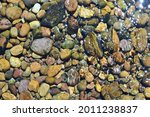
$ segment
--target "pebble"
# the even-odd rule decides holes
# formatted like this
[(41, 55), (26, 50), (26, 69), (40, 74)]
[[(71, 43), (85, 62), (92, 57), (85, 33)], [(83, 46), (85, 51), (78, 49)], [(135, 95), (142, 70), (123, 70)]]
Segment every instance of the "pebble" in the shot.
[(113, 57), (116, 62), (119, 63), (123, 63), (124, 61), (123, 54), (120, 52), (115, 52), (114, 54), (113, 52)]
[(146, 74), (143, 78), (142, 76), (142, 84), (147, 87), (150, 87), (150, 73)]
[(22, 77), (23, 71), (20, 69), (16, 68), (14, 71), (13, 76), (15, 78)]
[(13, 56), (17, 56), (21, 54), (22, 54), (23, 50), (23, 47), (21, 45), (17, 45), (13, 47), (10, 49), (10, 51)]
[(34, 72), (38, 72), (41, 68), (41, 67), (40, 63), (36, 62), (32, 62), (30, 66), (31, 67), (31, 71)]
[(46, 38), (37, 39), (33, 41), (30, 48), (33, 49), (31, 50), (38, 54), (41, 55), (45, 55), (49, 53), (52, 47), (53, 41), (51, 39), (44, 37)]
[(31, 68), (29, 67), (28, 66), (24, 72), (23, 71), (23, 76), (27, 77), (30, 76), (31, 72)]
[(88, 71), (89, 72), (85, 72), (85, 78), (87, 82), (92, 82), (94, 79), (94, 77), (92, 73)]
[(65, 0), (65, 5), (66, 9), (70, 12), (73, 12), (77, 9), (78, 5), (78, 1), (76, 0)]
[(85, 91), (87, 86), (87, 81), (86, 80), (82, 80), (78, 83), (77, 87), (79, 91)]
[(38, 3), (36, 3), (32, 8), (32, 12), (34, 13), (38, 13), (41, 7), (42, 6)]
[(56, 79), (53, 77), (46, 77), (45, 82), (52, 85), (53, 84), (54, 84)]
[(29, 32), (30, 30), (30, 25), (28, 23), (24, 23), (24, 25), (23, 23), (20, 29), (20, 36), (24, 37), (25, 35), (26, 37)]
[(22, 9), (16, 6), (11, 6), (13, 7), (8, 7), (6, 10), (6, 15), (9, 19), (14, 20), (18, 19), (18, 17), (19, 19), (22, 13)]
[(150, 67), (150, 53), (146, 55), (145, 54), (142, 60), (144, 66), (146, 67)]
[(102, 88), (102, 86), (97, 82), (95, 86), (97, 92), (101, 92)]
[(39, 95), (43, 97), (46, 96), (47, 92), (48, 93), (50, 86), (46, 83), (42, 83), (39, 88), (38, 91)]
[(120, 47), (123, 52), (127, 52), (131, 50), (132, 48), (131, 42), (125, 39), (124, 39), (120, 41)]
[(19, 58), (13, 57), (11, 57), (10, 60), (10, 65), (13, 67), (19, 68), (21, 66), (21, 62)]
[(5, 79), (5, 74), (1, 72), (0, 73), (0, 81), (4, 81)]
[(79, 14), (80, 17), (85, 18), (92, 18), (90, 17), (94, 16), (94, 11), (89, 9), (82, 6), (80, 9)]
[(23, 18), (28, 21), (32, 21), (36, 20), (36, 15), (34, 13), (26, 11), (27, 10), (24, 10), (21, 16)]
[(5, 45), (7, 41), (5, 37), (1, 36), (0, 37), (0, 51), (3, 51), (5, 49)]
[(37, 14), (37, 18), (41, 19), (42, 18), (44, 17), (46, 13), (45, 10), (40, 10)]
[(13, 93), (6, 92), (2, 94), (3, 99), (6, 100), (15, 100), (18, 99), (14, 96), (16, 95), (11, 94)]
[(37, 92), (39, 87), (39, 82), (35, 80), (32, 80), (29, 82), (28, 89), (31, 91)]
[(20, 93), (24, 91), (27, 91), (28, 89), (29, 80), (21, 80), (19, 84), (19, 85), (18, 89)]
[(12, 25), (11, 23), (8, 19), (4, 18), (3, 18), (1, 19), (0, 20), (0, 30), (5, 30), (9, 29)]
[(120, 45), (119, 47), (120, 43), (120, 40), (116, 31), (113, 29), (112, 34), (112, 40), (114, 44), (114, 51), (119, 51), (120, 49)]
[(62, 92), (58, 94), (53, 96), (53, 100), (69, 100), (70, 96), (69, 94), (65, 92)]
[(24, 91), (20, 93), (19, 98), (21, 100), (32, 100), (33, 98), (30, 92), (28, 91)]
[(62, 60), (65, 60), (70, 58), (71, 54), (71, 50), (67, 49), (61, 49), (60, 56)]
[(55, 76), (61, 71), (62, 67), (62, 65), (52, 65), (54, 66), (50, 66), (48, 70), (48, 76), (51, 77)]
[(124, 68), (126, 71), (130, 71), (131, 67), (130, 62), (126, 61), (124, 63)]
[(13, 70), (11, 69), (7, 71), (6, 70), (5, 75), (6, 79), (8, 79), (8, 80), (12, 78), (13, 76)]
[(111, 74), (109, 74), (107, 78), (109, 82), (111, 82), (115, 80), (114, 76)]
[(39, 21), (33, 21), (29, 23), (31, 29), (35, 29), (39, 28), (41, 24), (40, 23)]
[(106, 31), (107, 27), (107, 24), (102, 22), (100, 22), (96, 28), (95, 30), (98, 32), (102, 32)]
[(10, 33), (11, 37), (17, 37), (18, 35), (18, 29), (16, 27), (12, 27), (10, 30)]
[(145, 97), (149, 99), (150, 97), (150, 87), (146, 87), (148, 88), (145, 88), (144, 93)]
[(0, 58), (0, 71), (8, 71), (6, 70), (10, 69), (10, 64), (7, 60), (2, 58), (1, 60)]
[(123, 77), (121, 78), (126, 77), (124, 78), (129, 77), (129, 73), (126, 71), (121, 71), (120, 73), (120, 77)]
[(31, 7), (36, 3), (39, 1), (37, 0), (23, 0), (24, 4), (25, 2), (26, 7), (30, 8)]

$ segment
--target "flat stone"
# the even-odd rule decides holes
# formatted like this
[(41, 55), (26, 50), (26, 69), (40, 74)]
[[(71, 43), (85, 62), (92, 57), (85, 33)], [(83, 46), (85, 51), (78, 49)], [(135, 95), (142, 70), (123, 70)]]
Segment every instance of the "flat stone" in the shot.
[(33, 72), (37, 72), (41, 69), (41, 65), (37, 62), (33, 62), (33, 64), (32, 62), (30, 66), (31, 68), (32, 73)]
[(29, 82), (28, 89), (31, 91), (37, 92), (39, 87), (39, 82), (35, 80), (32, 80)]
[(13, 56), (17, 56), (21, 54), (23, 51), (23, 47), (21, 45), (18, 45), (14, 46), (14, 47), (10, 49), (10, 51)]
[(52, 47), (53, 43), (53, 41), (51, 39), (47, 38), (40, 38), (42, 39), (37, 39), (32, 42), (31, 47), (32, 51), (34, 51), (36, 53), (40, 55), (45, 55), (49, 53)]
[(41, 7), (42, 6), (38, 3), (37, 3), (33, 6), (32, 11), (34, 13), (38, 13)]
[(21, 66), (21, 62), (19, 58), (13, 57), (11, 57), (10, 60), (10, 65), (13, 67), (19, 68)]
[(50, 66), (48, 70), (48, 76), (51, 77), (55, 76), (56, 75), (61, 71), (62, 67), (62, 65), (52, 65), (54, 66)]
[(0, 20), (0, 30), (5, 30), (9, 29), (12, 25), (11, 23), (8, 19), (4, 18), (3, 18), (1, 19)]
[(39, 95), (43, 97), (46, 96), (47, 92), (48, 93), (50, 86), (48, 84), (44, 83), (42, 83), (39, 88), (38, 91)]
[(24, 37), (25, 35), (26, 37), (29, 32), (30, 30), (30, 25), (27, 23), (23, 23), (25, 24), (22, 24), (20, 31), (20, 36)]
[(15, 95), (12, 94), (8, 92), (4, 93), (3, 92), (2, 96), (4, 100), (16, 100), (16, 99)]
[(10, 69), (10, 64), (7, 60), (2, 58), (1, 60), (0, 58), (0, 71), (8, 71), (6, 70)]

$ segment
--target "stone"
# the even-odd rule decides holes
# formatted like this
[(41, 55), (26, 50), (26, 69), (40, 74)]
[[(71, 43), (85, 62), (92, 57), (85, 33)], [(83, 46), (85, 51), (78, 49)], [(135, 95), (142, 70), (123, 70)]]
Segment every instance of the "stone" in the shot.
[(50, 86), (46, 83), (42, 83), (39, 88), (38, 91), (39, 95), (43, 97), (46, 96), (47, 92), (48, 93)]
[(143, 65), (146, 67), (150, 67), (150, 53), (146, 54), (148, 55), (144, 55), (144, 57), (142, 59)]
[(149, 99), (150, 97), (150, 87), (146, 87), (148, 88), (145, 88), (144, 93), (145, 97)]
[(60, 56), (62, 60), (65, 60), (70, 58), (71, 54), (71, 50), (67, 49), (61, 49)]
[(22, 0), (7, 0), (7, 2), (15, 4), (17, 4)]
[(117, 1), (119, 8), (121, 8), (124, 12), (127, 8), (127, 5), (124, 0), (118, 0), (118, 3)]
[(24, 23), (24, 25), (23, 23), (20, 29), (20, 36), (24, 37), (25, 35), (26, 37), (29, 32), (30, 30), (30, 25), (28, 23)]
[(143, 13), (135, 12), (134, 17), (137, 23), (140, 25), (144, 26), (149, 20), (149, 15), (147, 13)]
[(30, 76), (31, 72), (31, 68), (29, 67), (28, 66), (24, 72), (23, 71), (23, 76), (27, 77)]
[(132, 32), (131, 33), (131, 37), (133, 46), (135, 47), (136, 51), (141, 52), (145, 50), (148, 44), (147, 33), (146, 29), (142, 28), (138, 28), (136, 29)]
[(70, 96), (69, 94), (65, 92), (61, 92), (61, 93), (54, 95), (52, 99), (55, 100), (69, 100)]
[(10, 30), (10, 33), (11, 37), (17, 37), (18, 35), (18, 29), (16, 27), (12, 27)]
[(34, 13), (30, 12), (29, 12), (26, 10), (24, 10), (21, 16), (23, 18), (28, 21), (32, 21), (36, 20), (36, 15)]
[(53, 77), (46, 77), (45, 82), (52, 85), (53, 84), (54, 84), (56, 79)]
[(0, 36), (0, 52), (1, 50), (0, 54), (2, 54), (5, 48), (7, 42), (6, 37)]
[(21, 80), (21, 83), (20, 81), (18, 89), (20, 93), (24, 91), (27, 91), (28, 90), (29, 80)]
[(78, 1), (76, 0), (65, 0), (65, 5), (66, 9), (70, 12), (73, 12), (77, 9), (78, 5)]
[(5, 72), (5, 78), (9, 80), (10, 79), (13, 77), (13, 70), (11, 69)]
[(10, 64), (6, 59), (2, 58), (1, 60), (0, 58), (0, 71), (6, 71), (10, 69)]
[(120, 41), (117, 33), (113, 28), (112, 33), (112, 41), (114, 44), (114, 51), (119, 51), (120, 49), (120, 45), (119, 47), (120, 43)]
[(32, 12), (34, 13), (38, 13), (41, 7), (42, 6), (38, 3), (34, 4), (34, 6), (32, 8)]
[(62, 67), (62, 65), (53, 65), (49, 67), (48, 72), (48, 76), (51, 77), (55, 76), (56, 75), (61, 71)]
[(46, 13), (46, 11), (44, 10), (40, 10), (37, 14), (37, 18), (40, 19), (44, 17)]
[(126, 71), (130, 71), (131, 67), (130, 62), (126, 61), (124, 63), (124, 68)]
[(126, 71), (121, 71), (120, 76), (121, 77), (123, 78), (124, 76), (125, 78), (129, 77), (129, 73)]
[(40, 63), (36, 62), (32, 62), (30, 66), (31, 67), (31, 71), (34, 72), (38, 72), (41, 68), (41, 67)]
[(49, 27), (53, 27), (57, 25), (59, 24), (57, 23), (60, 23), (63, 19), (63, 17), (65, 14), (64, 1), (59, 1), (55, 3), (50, 3), (48, 6), (48, 10), (46, 11), (46, 15), (43, 17), (41, 22), (42, 26)]
[(23, 71), (20, 69), (16, 68), (14, 71), (13, 76), (15, 78), (22, 77)]
[(43, 37), (49, 37), (51, 34), (51, 30), (50, 29), (45, 27), (41, 27), (41, 32)]
[(5, 30), (9, 29), (12, 25), (11, 23), (8, 19), (4, 18), (3, 18), (1, 19), (0, 20), (0, 30)]
[(95, 86), (97, 92), (101, 92), (102, 88), (102, 86), (97, 82)]
[(85, 18), (92, 18), (90, 17), (94, 16), (94, 11), (89, 9), (82, 6), (80, 9), (79, 14), (80, 17)]
[(124, 58), (122, 53), (120, 52), (115, 52), (114, 54), (113, 52), (113, 57), (116, 62), (119, 63), (123, 63), (124, 62)]
[(29, 65), (29, 63), (25, 61), (22, 61), (21, 63), (21, 67), (23, 70), (27, 70), (26, 69)]
[(86, 80), (82, 80), (78, 83), (77, 87), (79, 91), (85, 91), (87, 86), (87, 81)]
[(39, 1), (37, 0), (23, 0), (24, 4), (25, 2), (26, 7), (30, 8), (31, 7), (36, 3)]
[(142, 84), (147, 87), (150, 87), (150, 73), (148, 73), (143, 77), (142, 78)]
[(74, 45), (75, 45), (74, 41), (70, 40), (66, 40), (62, 43), (61, 47), (62, 45), (62, 48), (67, 49), (73, 49)]
[(31, 91), (37, 92), (39, 87), (39, 82), (35, 80), (32, 80), (29, 82), (28, 89)]
[(94, 77), (92, 73), (88, 71), (86, 72), (85, 73), (85, 78), (87, 82), (92, 82), (94, 79)]
[(16, 95), (11, 94), (13, 93), (6, 92), (2, 94), (3, 99), (6, 100), (15, 100), (18, 99), (14, 96)]
[(21, 100), (32, 100), (33, 98), (30, 92), (28, 91), (24, 91), (20, 93), (19, 98)]
[(6, 15), (10, 20), (14, 20), (19, 19), (22, 13), (22, 9), (16, 6), (11, 6), (13, 7), (8, 7), (6, 10)]
[(120, 42), (120, 47), (123, 52), (127, 52), (131, 50), (132, 48), (131, 42), (125, 39), (122, 39)]
[(49, 53), (52, 47), (53, 43), (53, 41), (51, 39), (47, 38), (40, 38), (42, 39), (37, 39), (32, 42), (31, 47), (32, 51), (40, 55), (45, 55)]
[(4, 81), (5, 79), (5, 74), (1, 72), (0, 73), (0, 81)]
[(13, 56), (17, 56), (21, 54), (22, 54), (23, 51), (23, 47), (21, 45), (18, 45), (14, 46), (14, 47), (10, 49), (10, 51)]
[(10, 83), (9, 88), (10, 92), (15, 95), (17, 95), (18, 91), (15, 85), (11, 84)]
[(21, 62), (19, 58), (13, 57), (11, 57), (10, 60), (10, 65), (13, 67), (19, 68), (21, 66)]
[(67, 74), (68, 76), (67, 82), (69, 84), (67, 85), (74, 86), (79, 82), (80, 78), (80, 76), (78, 72), (75, 68), (73, 68), (69, 70)]
[(78, 29), (79, 26), (78, 21), (76, 18), (72, 17), (68, 18), (68, 29), (67, 30), (69, 34), (72, 34), (77, 33)]
[(107, 28), (107, 24), (102, 22), (100, 22), (96, 28), (96, 30), (95, 28), (96, 32), (105, 32)]
[(93, 56), (96, 56), (100, 58), (103, 56), (103, 51), (100, 47), (96, 37), (96, 34), (92, 32), (93, 33), (89, 33), (89, 34), (84, 40), (84, 46), (87, 53)]
[(111, 74), (109, 74), (107, 78), (109, 82), (113, 82), (115, 79), (113, 75)]
[(41, 25), (39, 21), (33, 21), (29, 23), (31, 29), (38, 29), (36, 28), (40, 27), (40, 25)]

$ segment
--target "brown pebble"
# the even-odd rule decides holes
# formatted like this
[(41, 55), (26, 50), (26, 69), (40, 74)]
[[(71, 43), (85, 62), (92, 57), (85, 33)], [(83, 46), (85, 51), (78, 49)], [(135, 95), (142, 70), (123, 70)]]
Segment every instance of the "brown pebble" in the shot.
[(70, 12), (73, 12), (77, 9), (78, 5), (78, 4), (77, 0), (65, 0), (65, 5), (66, 9)]

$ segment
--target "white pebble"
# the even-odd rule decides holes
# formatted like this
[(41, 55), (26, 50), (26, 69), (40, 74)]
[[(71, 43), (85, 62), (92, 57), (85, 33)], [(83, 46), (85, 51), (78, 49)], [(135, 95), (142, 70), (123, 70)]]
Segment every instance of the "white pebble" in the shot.
[(34, 13), (38, 13), (41, 7), (42, 6), (38, 3), (37, 3), (33, 6), (32, 11)]

